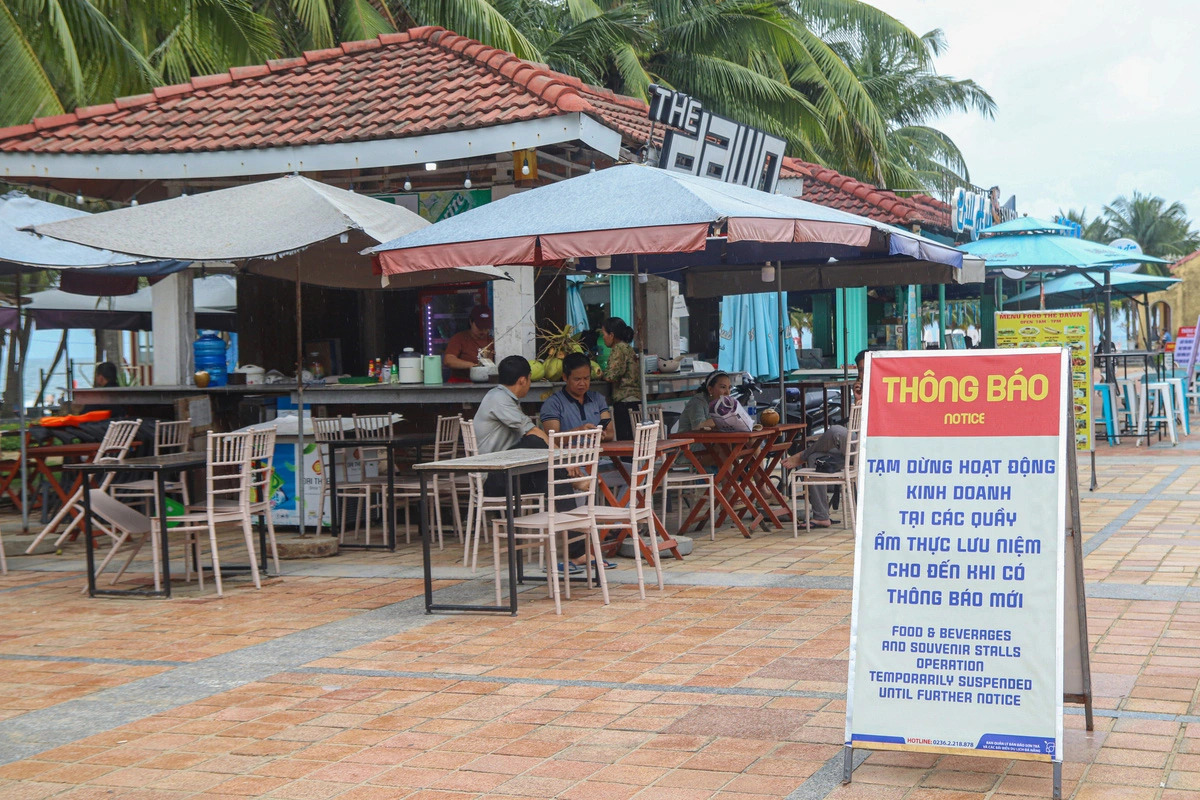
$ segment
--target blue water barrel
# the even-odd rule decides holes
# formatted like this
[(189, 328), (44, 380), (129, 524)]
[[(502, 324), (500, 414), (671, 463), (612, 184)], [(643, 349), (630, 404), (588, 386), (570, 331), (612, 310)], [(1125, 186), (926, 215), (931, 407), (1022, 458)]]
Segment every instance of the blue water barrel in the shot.
[(207, 371), (210, 377), (210, 386), (224, 386), (227, 382), (226, 345), (223, 339), (212, 334), (205, 334), (197, 339), (194, 343), (194, 359), (196, 371)]

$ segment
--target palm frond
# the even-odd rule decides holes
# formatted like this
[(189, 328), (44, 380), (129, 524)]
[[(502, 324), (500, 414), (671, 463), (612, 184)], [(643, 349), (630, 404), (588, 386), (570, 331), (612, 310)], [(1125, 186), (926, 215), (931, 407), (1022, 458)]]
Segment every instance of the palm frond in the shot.
[(514, 23), (499, 13), (492, 3), (487, 0), (404, 0), (401, 4), (409, 16), (417, 23), (423, 25), (438, 25), (493, 47), (508, 51), (523, 59), (541, 61), (543, 56)]
[(63, 105), (51, 80), (9, 6), (8, 0), (0, 0), (0, 72), (6, 77), (0, 84), (0, 126), (23, 124), (38, 116), (58, 114), (64, 111)]

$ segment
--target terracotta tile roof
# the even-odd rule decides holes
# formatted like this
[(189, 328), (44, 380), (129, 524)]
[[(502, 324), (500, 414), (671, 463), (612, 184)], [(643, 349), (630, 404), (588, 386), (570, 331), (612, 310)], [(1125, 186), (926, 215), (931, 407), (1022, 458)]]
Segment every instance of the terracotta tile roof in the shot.
[(950, 206), (928, 195), (920, 194), (902, 197), (892, 192), (841, 174), (831, 169), (786, 156), (781, 171), (781, 178), (799, 178), (804, 180), (803, 199), (821, 205), (861, 215), (885, 223), (905, 227), (916, 224), (949, 232), (951, 227)]
[(34, 121), (26, 125), (0, 129), (0, 150), (12, 152), (68, 153), (173, 153), (307, 145), (395, 138), (476, 128), (580, 112), (601, 116), (589, 101), (593, 99), (616, 116), (633, 116), (631, 100), (591, 89), (584, 99), (581, 82), (437, 27), (423, 27), (256, 66), (234, 68), (223, 74), (198, 77), (185, 84), (156, 88), (153, 92)]
[(1189, 254), (1180, 258), (1169, 265), (1169, 271), (1173, 272), (1178, 268), (1191, 261), (1200, 257), (1200, 250), (1197, 250)]

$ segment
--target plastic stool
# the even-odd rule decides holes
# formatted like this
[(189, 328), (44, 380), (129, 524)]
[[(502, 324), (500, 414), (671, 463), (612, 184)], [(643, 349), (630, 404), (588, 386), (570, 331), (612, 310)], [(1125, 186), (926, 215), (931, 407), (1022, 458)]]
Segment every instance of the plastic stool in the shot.
[(1147, 435), (1147, 441), (1149, 445), (1148, 424), (1154, 424), (1165, 423), (1173, 445), (1178, 445), (1178, 437), (1175, 423), (1176, 419), (1173, 399), (1173, 391), (1171, 385), (1166, 382), (1152, 382), (1144, 385), (1142, 400), (1138, 407), (1138, 435)]
[(1120, 415), (1124, 417), (1124, 431), (1135, 431), (1138, 405), (1140, 383), (1131, 379), (1117, 379), (1117, 397), (1120, 401), (1122, 408)]
[(1094, 390), (1101, 395), (1102, 418), (1105, 426), (1108, 442), (1111, 446), (1119, 444), (1119, 438), (1116, 433), (1117, 417), (1113, 387), (1106, 383), (1094, 384)]
[(1184, 378), (1180, 377), (1166, 378), (1166, 382), (1172, 386), (1175, 406), (1175, 411), (1177, 419), (1181, 426), (1184, 435), (1190, 435), (1190, 413), (1189, 404), (1185, 395), (1184, 386)]

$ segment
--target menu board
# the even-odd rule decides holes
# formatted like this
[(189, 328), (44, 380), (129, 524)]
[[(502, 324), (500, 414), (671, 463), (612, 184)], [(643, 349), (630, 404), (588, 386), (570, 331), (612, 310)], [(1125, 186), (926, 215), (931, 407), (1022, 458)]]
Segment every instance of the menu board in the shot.
[(1178, 330), (1176, 340), (1174, 344), (1174, 361), (1177, 368), (1182, 366), (1187, 372), (1190, 379), (1191, 369), (1194, 364), (1195, 354), (1195, 347), (1197, 326), (1181, 326)]
[(1093, 315), (1089, 309), (1000, 312), (996, 313), (996, 344), (998, 348), (1070, 347), (1071, 353), (1071, 379), (1075, 421), (1074, 437), (1077, 450), (1090, 451), (1094, 449), (1093, 366), (1092, 346), (1093, 338)]
[(846, 747), (936, 752), (1061, 761), (1063, 735), (1065, 538), (1069, 472), (1069, 356), (1060, 348), (1030, 350), (870, 354), (866, 365), (858, 491), (867, 500), (858, 506), (845, 738)]

